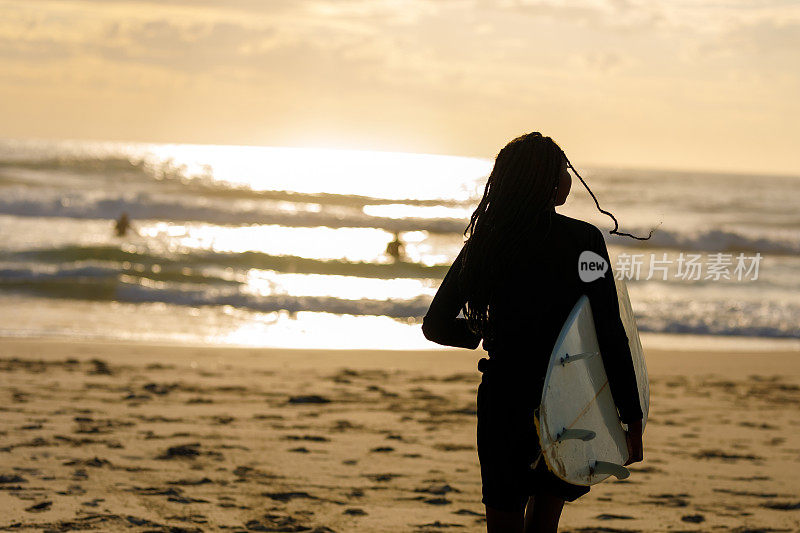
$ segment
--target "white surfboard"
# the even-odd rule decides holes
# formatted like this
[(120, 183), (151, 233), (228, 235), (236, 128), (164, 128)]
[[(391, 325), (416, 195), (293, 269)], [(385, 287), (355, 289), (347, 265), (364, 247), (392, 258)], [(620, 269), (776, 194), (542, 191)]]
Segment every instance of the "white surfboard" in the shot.
[[(625, 426), (619, 419), (600, 354), (589, 298), (584, 295), (579, 298), (563, 327), (553, 350), (545, 379), (541, 403), (536, 413), (535, 422), (542, 449), (542, 456), (551, 472), (568, 483), (586, 486), (598, 483), (613, 475), (621, 480), (630, 474), (623, 465), (628, 459)], [(628, 337), (639, 391), (640, 402), (644, 416), (643, 427), (649, 412), (649, 386), (645, 362), (637, 329), (624, 280), (615, 279), (621, 319)]]

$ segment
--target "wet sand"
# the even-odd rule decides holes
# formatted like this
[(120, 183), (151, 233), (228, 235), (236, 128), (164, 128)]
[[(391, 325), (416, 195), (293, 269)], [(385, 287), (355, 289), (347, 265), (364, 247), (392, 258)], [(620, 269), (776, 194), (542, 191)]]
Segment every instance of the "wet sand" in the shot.
[[(481, 376), (475, 367), (482, 351), (281, 350), (39, 340), (0, 339), (0, 511), (0, 530), (21, 531), (279, 531), (356, 532), (405, 531), (485, 531), (475, 437), (475, 393)], [(634, 466), (629, 480), (604, 482), (564, 510), (561, 531), (798, 531), (800, 520), (800, 352), (677, 352), (646, 350), (651, 379), (651, 416), (645, 432), (645, 461)]]

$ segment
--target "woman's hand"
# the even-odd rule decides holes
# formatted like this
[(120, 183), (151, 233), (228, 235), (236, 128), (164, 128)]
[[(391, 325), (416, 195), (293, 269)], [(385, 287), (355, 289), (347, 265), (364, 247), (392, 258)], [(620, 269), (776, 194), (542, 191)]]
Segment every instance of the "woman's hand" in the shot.
[(642, 419), (639, 420), (628, 425), (628, 430), (626, 434), (627, 447), (629, 455), (629, 459), (625, 462), (624, 466), (637, 462), (641, 462), (643, 459), (643, 453), (642, 434), (643, 430), (642, 423)]

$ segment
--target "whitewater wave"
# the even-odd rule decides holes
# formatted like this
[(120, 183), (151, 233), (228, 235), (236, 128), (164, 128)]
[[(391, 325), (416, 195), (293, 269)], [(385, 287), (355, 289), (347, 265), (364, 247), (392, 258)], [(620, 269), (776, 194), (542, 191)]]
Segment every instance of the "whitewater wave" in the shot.
[(394, 318), (423, 317), (430, 303), (430, 297), (423, 295), (408, 300), (392, 299), (346, 299), (327, 296), (297, 296), (286, 294), (259, 295), (245, 292), (239, 284), (207, 286), (196, 284), (155, 281), (147, 277), (135, 277), (95, 267), (84, 267), (52, 273), (0, 270), (0, 289), (53, 298), (99, 301), (114, 301), (132, 303), (152, 303), (157, 302), (183, 306), (227, 306), (259, 312), (287, 311), (291, 313), (310, 311), (352, 315), (386, 316)]
[(384, 229), (391, 232), (408, 231), (426, 231), (439, 234), (461, 233), (466, 226), (466, 220), (446, 218), (392, 218), (366, 215), (360, 212), (302, 211), (298, 210), (280, 211), (270, 204), (264, 205), (252, 201), (236, 202), (211, 201), (203, 198), (169, 197), (154, 198), (146, 193), (128, 197), (100, 198), (74, 197), (32, 198), (0, 198), (0, 214), (28, 217), (45, 218), (58, 217), (80, 219), (116, 219), (122, 212), (126, 212), (134, 219), (179, 222), (203, 222), (222, 225), (272, 224), (293, 227), (324, 227), (339, 228), (348, 227)]
[[(335, 210), (302, 210), (302, 204), (294, 210), (278, 210), (275, 204), (252, 201), (233, 202), (178, 196), (137, 194), (126, 197), (69, 197), (35, 198), (29, 197), (0, 197), (0, 214), (26, 217), (45, 218), (57, 217), (78, 219), (113, 220), (126, 211), (133, 219), (177, 222), (201, 222), (223, 225), (247, 225), (260, 224), (293, 227), (374, 228), (393, 232), (424, 231), (435, 234), (463, 234), (468, 219), (444, 218), (394, 218), (368, 215), (355, 209)], [(774, 231), (772, 235), (753, 235), (734, 230), (719, 229), (695, 230), (673, 230), (658, 228), (650, 240), (642, 241), (611, 234), (605, 238), (609, 245), (646, 249), (657, 248), (696, 251), (727, 252), (735, 251), (780, 254), (800, 254), (800, 237), (793, 236), (792, 230)], [(646, 229), (633, 229), (632, 234), (647, 235)], [(770, 231), (768, 226), (759, 231)]]
[(390, 263), (355, 262), (337, 259), (328, 260), (314, 259), (295, 256), (279, 256), (253, 251), (234, 253), (197, 250), (190, 254), (179, 253), (163, 254), (148, 250), (124, 249), (113, 246), (66, 246), (10, 252), (0, 252), (0, 260), (8, 262), (33, 262), (55, 264), (89, 261), (104, 261), (145, 265), (151, 272), (154, 265), (164, 268), (171, 266), (177, 269), (207, 266), (214, 266), (244, 270), (255, 269), (295, 273), (337, 275), (384, 279), (403, 278), (427, 279), (432, 278), (442, 279), (449, 268), (450, 264), (432, 265), (402, 261)]
[[(707, 230), (697, 230), (685, 232), (661, 229), (655, 231), (650, 239), (646, 241), (634, 240), (628, 237), (614, 235), (606, 236), (606, 242), (610, 245), (648, 249), (653, 248), (672, 249), (692, 251), (726, 252), (756, 252), (776, 254), (800, 254), (800, 238), (757, 236), (753, 236), (732, 230), (711, 229)], [(635, 235), (647, 235), (649, 230), (640, 229), (626, 230)]]
[(0, 268), (0, 283), (14, 284), (23, 288), (26, 284), (36, 285), (38, 283), (57, 283), (61, 281), (75, 281), (86, 284), (96, 284), (113, 283), (122, 276), (145, 279), (157, 282), (167, 282), (234, 286), (242, 283), (232, 276), (220, 275), (214, 275), (202, 270), (182, 267), (171, 268), (158, 265), (146, 269), (137, 264), (125, 263), (118, 265), (112, 263), (104, 264), (93, 263), (92, 264), (52, 265), (51, 269), (43, 265), (38, 265), (32, 268)]
[(800, 306), (792, 303), (771, 301), (749, 302), (738, 302), (734, 305), (722, 306), (712, 302), (682, 302), (678, 301), (668, 304), (664, 302), (652, 303), (637, 311), (636, 319), (638, 327), (641, 331), (684, 334), (763, 337), (778, 338), (800, 338), (800, 330), (797, 326), (796, 316), (800, 316)]
[[(182, 277), (169, 274), (162, 276), (149, 272), (119, 271), (111, 267), (95, 266), (79, 266), (47, 272), (18, 269), (0, 269), (0, 288), (6, 292), (67, 299), (135, 303), (162, 303), (180, 306), (199, 307), (208, 306), (213, 307), (228, 306), (245, 311), (260, 312), (286, 311), (292, 314), (303, 311), (320, 312), (358, 316), (382, 316), (418, 322), (427, 312), (431, 299), (428, 294), (406, 299), (350, 299), (327, 296), (276, 294), (253, 294), (241, 283), (199, 273), (184, 273)], [(764, 301), (742, 304), (725, 309), (714, 306), (715, 312), (708, 312), (708, 306), (679, 305), (649, 305), (636, 312), (639, 329), (646, 332), (738, 336), (756, 336), (774, 338), (800, 338), (794, 317), (800, 315), (800, 309), (796, 304)]]
[[(83, 174), (89, 173), (106, 176), (124, 174), (139, 174), (149, 177), (157, 178), (172, 175), (176, 177), (181, 177), (178, 167), (168, 162), (161, 165), (161, 170), (156, 170), (157, 165), (147, 161), (143, 158), (136, 158), (117, 155), (98, 156), (94, 155), (64, 155), (57, 157), (25, 158), (24, 156), (0, 159), (0, 170), (9, 169), (41, 170), (48, 171), (65, 171)], [(176, 170), (173, 172), (169, 172), (170, 167)]]

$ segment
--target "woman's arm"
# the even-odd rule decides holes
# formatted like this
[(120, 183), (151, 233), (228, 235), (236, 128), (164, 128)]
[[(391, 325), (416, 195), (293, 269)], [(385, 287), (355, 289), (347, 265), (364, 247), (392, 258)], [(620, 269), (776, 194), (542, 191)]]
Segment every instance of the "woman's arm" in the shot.
[(425, 337), (429, 340), (443, 345), (473, 349), (478, 347), (481, 337), (473, 333), (468, 329), (466, 319), (457, 317), (465, 301), (460, 294), (457, 281), (465, 248), (463, 247), (448, 271), (431, 303), (429, 308), (423, 320), (422, 330)]
[(599, 229), (594, 228), (592, 239), (592, 250), (602, 256), (609, 266), (604, 276), (587, 284), (589, 297), (595, 322), (598, 341), (613, 398), (620, 414), (620, 419), (627, 425), (642, 419), (643, 415), (640, 404), (637, 382), (628, 340), (620, 315), (614, 275), (604, 239)]
[(628, 425), (628, 430), (626, 435), (626, 439), (628, 451), (628, 460), (623, 464), (626, 466), (633, 463), (640, 462), (643, 460), (643, 446), (642, 439), (643, 429), (642, 418), (637, 421), (633, 422)]

